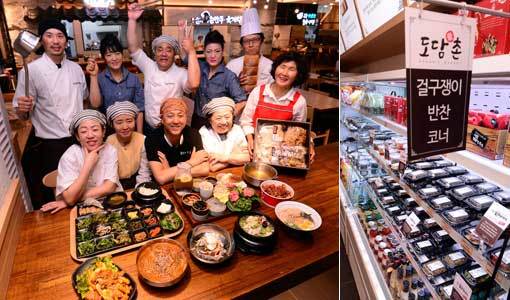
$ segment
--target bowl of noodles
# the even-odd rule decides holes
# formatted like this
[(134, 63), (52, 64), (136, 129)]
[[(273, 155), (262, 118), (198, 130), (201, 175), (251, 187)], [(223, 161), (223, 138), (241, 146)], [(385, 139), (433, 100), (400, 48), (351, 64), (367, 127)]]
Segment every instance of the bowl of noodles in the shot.
[(283, 201), (276, 205), (275, 210), (276, 215), (279, 221), (292, 231), (303, 232), (311, 232), (317, 230), (321, 226), (322, 222), (321, 217), (316, 210), (309, 206), (305, 204), (299, 202), (293, 201)]

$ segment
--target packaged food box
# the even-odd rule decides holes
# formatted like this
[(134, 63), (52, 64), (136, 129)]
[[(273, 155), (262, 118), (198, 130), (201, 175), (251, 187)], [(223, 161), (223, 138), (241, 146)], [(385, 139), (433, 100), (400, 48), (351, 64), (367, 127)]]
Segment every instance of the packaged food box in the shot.
[(510, 192), (506, 191), (500, 191), (492, 194), (493, 199), (494, 198), (500, 203), (504, 205), (510, 204)]
[(485, 183), (482, 183), (475, 185), (475, 188), (481, 193), (489, 193), (496, 192), (501, 190), (497, 185), (487, 182), (483, 182)]
[(453, 269), (454, 269), (463, 265), (465, 265), (468, 261), (468, 257), (461, 251), (457, 251), (444, 256), (443, 259), (444, 263), (446, 264), (448, 268)]
[(426, 187), (418, 190), (418, 194), (424, 199), (429, 199), (433, 197), (437, 196), (441, 194), (441, 192), (438, 188), (434, 187)]
[(431, 179), (437, 179), (448, 176), (449, 174), (446, 170), (439, 168), (438, 169), (434, 169), (428, 170), (429, 175)]
[(464, 168), (460, 166), (451, 166), (444, 169), (452, 176), (455, 176), (465, 174), (469, 172)]
[(417, 252), (418, 253), (427, 255), (433, 252), (435, 248), (435, 245), (429, 240), (424, 240), (422, 241), (421, 241), (414, 243), (414, 247)]
[(453, 162), (452, 162), (445, 160), (437, 160), (439, 161), (434, 161), (434, 164), (436, 168), (442, 168), (449, 167), (454, 165)]
[(450, 225), (455, 226), (463, 224), (469, 221), (469, 215), (465, 209), (461, 208), (455, 208), (450, 210), (449, 210), (442, 213), (443, 216)]
[(404, 177), (407, 180), (411, 182), (413, 182), (418, 181), (423, 179), (428, 178), (428, 172), (424, 170), (417, 170), (405, 174)]
[(432, 207), (433, 208), (440, 211), (446, 209), (453, 207), (453, 202), (446, 196), (442, 196), (440, 197), (434, 198), (430, 200), (430, 203)]
[[(508, 19), (488, 14), (478, 12), (474, 12), (473, 17), (477, 19), (477, 37), (474, 50), (474, 56), (477, 57), (506, 54), (510, 52), (510, 44), (508, 38), (510, 34), (510, 24)], [(510, 12), (510, 1), (504, 0), (483, 0), (477, 2), (477, 6), (488, 8), (494, 10), (506, 12)]]
[(478, 195), (480, 196), (476, 196), (468, 198), (465, 202), (468, 206), (475, 210), (479, 212), (487, 210), (494, 201), (495, 199), (490, 196), (486, 195)]
[(445, 189), (449, 189), (464, 185), (464, 181), (457, 177), (446, 177), (448, 178), (443, 178), (436, 181), (436, 183), (440, 185), (441, 187)]
[(472, 196), (477, 195), (477, 191), (471, 186), (461, 186), (448, 191), (446, 192), (448, 193), (458, 200), (461, 201)]
[[(500, 270), (506, 273), (510, 273), (510, 249), (508, 249), (504, 251), (503, 256), (500, 267)], [(501, 252), (501, 249), (494, 251), (490, 254), (490, 259), (493, 264), (495, 264)]]
[(477, 175), (471, 173), (467, 173), (469, 174), (466, 174), (459, 176), (459, 180), (460, 179), (466, 184), (478, 184), (484, 182), (485, 180), (481, 177)]
[(447, 271), (447, 270), (444, 264), (441, 260), (437, 259), (428, 262), (423, 265), (423, 270), (426, 275), (431, 276), (437, 276), (442, 274)]
[(503, 158), (508, 135), (508, 128), (510, 116), (507, 114), (498, 114), (490, 112), (486, 112), (470, 110), (468, 120), (468, 126), (466, 142), (466, 148), (467, 150), (493, 160)]
[(450, 246), (454, 244), (455, 243), (454, 241), (445, 230), (439, 230), (432, 233), (432, 237), (435, 243), (438, 247), (445, 248)]

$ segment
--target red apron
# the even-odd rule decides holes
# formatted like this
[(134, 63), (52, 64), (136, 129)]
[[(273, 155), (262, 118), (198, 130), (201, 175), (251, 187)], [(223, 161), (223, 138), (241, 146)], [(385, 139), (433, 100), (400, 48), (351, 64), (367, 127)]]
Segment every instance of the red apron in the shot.
[(289, 121), (293, 120), (293, 107), (299, 98), (300, 94), (297, 90), (295, 93), (293, 99), (290, 103), (285, 106), (264, 102), (264, 97), (263, 93), (266, 85), (261, 85), (260, 89), (259, 98), (256, 109), (253, 116), (253, 126), (256, 126), (257, 119), (262, 118), (278, 120), (285, 120)]

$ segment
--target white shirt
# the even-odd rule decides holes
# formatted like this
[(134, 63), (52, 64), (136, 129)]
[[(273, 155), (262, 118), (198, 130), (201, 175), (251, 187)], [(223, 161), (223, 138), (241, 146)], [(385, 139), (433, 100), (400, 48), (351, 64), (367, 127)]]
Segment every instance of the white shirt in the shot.
[[(253, 124), (253, 117), (259, 100), (260, 86), (258, 86), (253, 89), (248, 98), (247, 102), (240, 119), (240, 124), (245, 134), (245, 135), (254, 134), (254, 128), (257, 124)], [(277, 99), (271, 89), (269, 84), (265, 86), (263, 94), (265, 103), (268, 103), (285, 106), (289, 104), (294, 98), (295, 93), (298, 91), (297, 88), (291, 88), (287, 94)], [(293, 116), (292, 121), (305, 122), (307, 117), (307, 105), (306, 100), (301, 93), (293, 108)]]
[[(68, 148), (61, 158), (58, 165), (58, 172), (56, 188), (56, 195), (57, 199), (61, 198), (62, 193), (72, 185), (78, 177), (83, 167), (85, 153), (81, 146), (75, 144)], [(103, 184), (105, 180), (109, 180), (117, 185), (116, 191), (121, 191), (123, 190), (118, 177), (118, 164), (117, 151), (111, 144), (105, 144), (105, 147), (100, 151), (99, 158), (87, 182), (86, 191)]]
[(239, 125), (234, 124), (231, 130), (227, 134), (225, 140), (222, 140), (218, 134), (211, 128), (207, 128), (206, 126), (202, 126), (199, 131), (202, 139), (203, 146), (205, 151), (209, 153), (224, 154), (228, 156), (232, 153), (235, 148), (247, 147), (247, 142), (246, 138), (242, 129)]
[[(30, 118), (35, 130), (35, 136), (47, 139), (58, 139), (70, 136), (69, 127), (73, 117), (77, 113), (83, 110), (83, 100), (88, 97), (88, 90), (83, 71), (78, 64), (63, 57), (60, 70), (53, 61), (45, 53), (41, 57), (28, 64), (29, 74), (29, 95), (34, 98), (34, 105), (33, 110), (30, 114)], [(13, 107), (18, 107), (18, 98), (25, 95), (25, 71), (21, 70), (18, 74), (18, 82), (15, 94), (13, 100)]]
[[(258, 73), (257, 85), (272, 83), (273, 79), (271, 75), (272, 61), (269, 59), (261, 55), (259, 60)], [(226, 67), (233, 72), (239, 77), (239, 76), (243, 69), (244, 60), (244, 56), (241, 56), (232, 60), (227, 63)]]
[(164, 99), (171, 98), (182, 98), (184, 92), (188, 93), (192, 92), (187, 87), (188, 74), (186, 69), (176, 66), (175, 63), (166, 71), (161, 71), (156, 62), (148, 57), (143, 50), (140, 49), (131, 55), (133, 64), (139, 68), (144, 74), (145, 117), (147, 123), (154, 128), (160, 123), (160, 106)]

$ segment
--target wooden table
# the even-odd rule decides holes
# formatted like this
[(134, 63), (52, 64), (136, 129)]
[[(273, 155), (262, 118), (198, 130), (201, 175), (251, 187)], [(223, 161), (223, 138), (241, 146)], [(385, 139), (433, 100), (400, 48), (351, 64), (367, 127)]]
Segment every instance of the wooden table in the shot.
[[(135, 261), (137, 250), (114, 256), (113, 261), (135, 278), (138, 289), (138, 299), (150, 299), (174, 297), (178, 299), (263, 299), (277, 294), (337, 264), (339, 244), (338, 144), (330, 144), (316, 148), (317, 158), (306, 177), (294, 175), (281, 174), (279, 178), (293, 186), (295, 190), (295, 199), (314, 207), (322, 217), (323, 223), (310, 240), (297, 240), (280, 229), (277, 248), (272, 254), (263, 256), (249, 255), (236, 251), (230, 262), (224, 266), (215, 268), (199, 265), (190, 260), (190, 272), (182, 281), (172, 288), (162, 289), (152, 288), (139, 282)], [(76, 299), (71, 283), (71, 274), (80, 265), (73, 261), (69, 253), (69, 210), (64, 210), (52, 215), (37, 211), (25, 215), (8, 289), (8, 299)], [(233, 215), (215, 222), (232, 232), (236, 219)], [(185, 218), (185, 231), (175, 239), (187, 246), (186, 236), (190, 229), (190, 222)], [(261, 210), (275, 219), (274, 210), (262, 205)], [(240, 174), (242, 168), (234, 168), (230, 172)]]
[(300, 90), (300, 93), (306, 98), (307, 104), (311, 106), (316, 110), (320, 112), (328, 111), (333, 110), (339, 110), (339, 100), (335, 98), (329, 96), (314, 92), (306, 90)]

